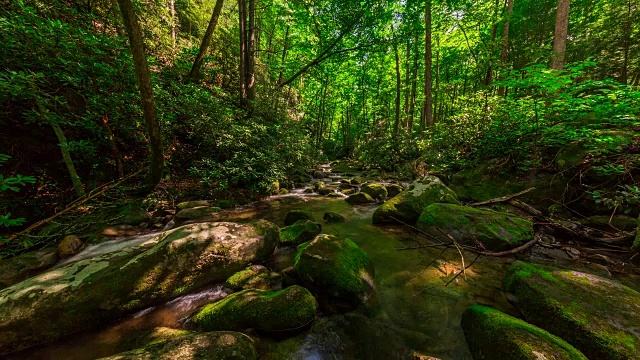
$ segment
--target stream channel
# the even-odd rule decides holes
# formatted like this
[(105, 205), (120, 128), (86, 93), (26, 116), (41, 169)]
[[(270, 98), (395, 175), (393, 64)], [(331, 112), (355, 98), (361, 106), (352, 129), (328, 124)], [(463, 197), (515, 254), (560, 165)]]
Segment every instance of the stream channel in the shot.
[[(277, 195), (254, 205), (221, 213), (221, 220), (243, 222), (255, 219), (265, 219), (282, 226), (286, 213), (293, 209), (310, 210), (318, 221), (325, 212), (332, 211), (346, 216), (347, 221), (343, 223), (322, 223), (322, 232), (353, 240), (368, 253), (374, 262), (378, 292), (377, 306), (364, 316), (326, 315), (320, 313), (314, 325), (287, 338), (276, 338), (262, 334), (247, 333), (255, 338), (261, 359), (374, 359), (407, 358), (406, 353), (393, 350), (399, 348), (442, 359), (466, 360), (471, 358), (460, 324), (462, 312), (471, 304), (484, 304), (513, 315), (518, 315), (501, 291), (502, 276), (515, 258), (481, 258), (449, 284), (445, 286), (462, 268), (460, 254), (454, 249), (431, 248), (403, 251), (397, 249), (425, 244), (426, 238), (406, 227), (396, 226), (379, 227), (371, 224), (371, 217), (377, 205), (363, 206), (351, 206), (341, 198), (332, 198), (303, 193), (303, 188), (293, 190), (289, 195)], [(156, 327), (184, 328), (186, 318), (202, 305), (222, 298), (232, 292), (219, 284), (214, 284), (197, 292), (180, 297), (161, 305), (147, 309), (105, 327), (72, 335), (64, 339), (6, 356), (6, 359), (43, 359), (88, 360), (112, 355), (126, 348), (126, 344), (138, 334)], [(115, 250), (124, 246), (139, 244), (151, 236), (146, 235), (89, 246), (73, 260)], [(278, 249), (267, 266), (278, 272), (292, 265), (295, 249)], [(548, 261), (534, 253), (525, 255), (527, 261)], [(476, 257), (472, 254), (466, 254), (465, 259), (467, 265)], [(334, 176), (330, 181), (337, 182), (341, 177)]]

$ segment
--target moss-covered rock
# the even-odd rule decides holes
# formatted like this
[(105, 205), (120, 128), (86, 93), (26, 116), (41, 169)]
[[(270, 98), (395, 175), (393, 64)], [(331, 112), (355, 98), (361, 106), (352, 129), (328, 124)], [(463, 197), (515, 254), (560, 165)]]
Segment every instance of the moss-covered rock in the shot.
[(387, 196), (390, 197), (394, 197), (401, 193), (404, 189), (403, 186), (396, 184), (389, 184), (385, 186), (387, 190)]
[(226, 222), (191, 224), (158, 235), (137, 246), (83, 260), (48, 271), (0, 291), (0, 352), (8, 352), (45, 342), (119, 318), (127, 313), (140, 310), (183, 294), (211, 282), (221, 282), (250, 264), (266, 260), (272, 255), (278, 240), (279, 230), (274, 224), (262, 220), (247, 224), (239, 224)]
[(58, 260), (55, 248), (44, 248), (46, 249), (30, 252), (28, 252), (12, 258), (0, 260), (0, 289), (11, 286), (37, 274), (53, 266)]
[(374, 278), (375, 272), (373, 264), (367, 253), (352, 241), (348, 239), (341, 239), (332, 235), (320, 234), (313, 241), (299, 245), (294, 264), (294, 268), (304, 285), (322, 298), (332, 298), (330, 308), (334, 304), (350, 308), (369, 303), (375, 296), (376, 291)]
[(252, 265), (226, 279), (225, 285), (236, 291), (243, 290), (252, 289), (271, 290), (282, 281), (282, 277), (280, 274), (273, 272), (261, 265)]
[(187, 201), (177, 204), (176, 208), (180, 210), (199, 207), (206, 207), (213, 206), (212, 202), (208, 200), (196, 200), (192, 201)]
[(281, 228), (280, 237), (280, 246), (296, 246), (300, 244), (311, 240), (321, 232), (321, 230), (317, 224), (309, 220), (300, 220), (291, 225)]
[(287, 213), (287, 214), (284, 221), (285, 226), (288, 226), (292, 225), (298, 221), (303, 220), (308, 220), (314, 222), (315, 222), (315, 218), (314, 217), (310, 211), (302, 210), (292, 210)]
[(348, 204), (353, 205), (360, 205), (371, 204), (376, 202), (371, 196), (365, 193), (360, 192), (360, 193), (353, 194), (348, 196), (345, 200)]
[(201, 207), (187, 208), (179, 211), (176, 215), (176, 219), (181, 221), (194, 220), (213, 215), (221, 211), (220, 207), (199, 206)]
[(640, 321), (640, 293), (633, 290), (615, 281), (582, 272), (556, 269), (544, 270), (537, 266), (525, 263), (515, 263), (504, 278), (504, 290), (512, 295), (516, 300), (517, 306), (527, 321), (546, 330), (573, 345), (590, 359), (609, 360), (640, 359), (640, 332), (638, 328)]
[(357, 177), (352, 179), (351, 179), (350, 183), (353, 185), (358, 185), (365, 181), (362, 177)]
[(205, 359), (228, 360), (253, 360), (258, 359), (258, 355), (255, 349), (253, 340), (249, 337), (241, 333), (224, 331), (185, 335), (166, 341), (155, 341), (141, 348), (102, 359), (103, 360), (188, 360)]
[(192, 317), (192, 321), (201, 328), (208, 331), (213, 330), (242, 330), (250, 328), (267, 331), (282, 331), (298, 329), (312, 322), (315, 318), (317, 306), (316, 300), (308, 290), (302, 287), (295, 285), (279, 291), (247, 290), (231, 295), (220, 301), (207, 305)]
[(364, 184), (361, 188), (361, 192), (369, 195), (374, 199), (382, 200), (383, 199), (387, 197), (387, 190), (385, 186), (381, 184), (375, 183), (370, 183), (368, 184)]
[(456, 241), (469, 245), (474, 245), (477, 240), (489, 251), (501, 251), (514, 248), (532, 239), (534, 232), (532, 222), (512, 214), (451, 204), (436, 203), (426, 206), (417, 223), (418, 228), (435, 236), (441, 236), (440, 230), (452, 236)]
[(346, 189), (339, 191), (343, 194), (346, 195), (350, 195), (356, 193), (357, 191), (357, 190), (352, 188), (350, 189)]
[(336, 189), (337, 188), (333, 187), (325, 186), (326, 187), (319, 188), (317, 191), (318, 194), (325, 196), (335, 193)]
[(436, 176), (428, 176), (412, 183), (410, 187), (380, 206), (373, 214), (373, 223), (377, 224), (399, 220), (412, 225), (415, 224), (423, 210), (427, 206), (433, 203), (445, 203), (458, 204), (459, 202), (455, 193), (441, 182)]
[(129, 225), (139, 225), (148, 222), (150, 219), (150, 215), (143, 209), (137, 206), (129, 206), (122, 210), (119, 218), (117, 221), (118, 224)]
[(332, 223), (346, 222), (346, 217), (338, 213), (334, 212), (325, 212), (323, 216), (323, 219), (325, 222)]
[(474, 359), (526, 360), (552, 359), (561, 360), (588, 360), (583, 354), (565, 341), (541, 329), (522, 320), (485, 306), (475, 305), (464, 310), (461, 324), (469, 347)]

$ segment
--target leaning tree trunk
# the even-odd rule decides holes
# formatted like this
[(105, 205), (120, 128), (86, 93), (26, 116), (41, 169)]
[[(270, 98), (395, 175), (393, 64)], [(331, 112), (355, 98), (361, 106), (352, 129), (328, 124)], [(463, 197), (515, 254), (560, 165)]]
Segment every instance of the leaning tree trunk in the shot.
[(570, 0), (558, 0), (557, 14), (555, 28), (552, 63), (551, 68), (558, 70), (562, 70), (565, 62), (566, 49), (566, 45), (568, 30)]
[(122, 14), (123, 19), (129, 38), (130, 45), (134, 61), (136, 76), (141, 97), (143, 112), (148, 133), (150, 144), (151, 166), (143, 187), (141, 190), (146, 191), (152, 191), (161, 179), (164, 166), (164, 160), (162, 144), (162, 138), (154, 100), (154, 96), (150, 72), (144, 50), (143, 38), (136, 14), (135, 14), (131, 0), (118, 0)]
[(77, 173), (69, 151), (68, 142), (62, 130), (58, 124), (52, 123), (51, 125), (58, 139), (59, 144), (63, 158), (63, 159), (71, 178), (73, 188), (78, 196), (81, 197), (85, 196), (86, 194), (80, 179)]
[(223, 6), (224, 0), (217, 0), (210, 20), (200, 46), (198, 55), (197, 55), (189, 75), (194, 81), (199, 75), (203, 60), (207, 52), (212, 36), (217, 25), (218, 20)]

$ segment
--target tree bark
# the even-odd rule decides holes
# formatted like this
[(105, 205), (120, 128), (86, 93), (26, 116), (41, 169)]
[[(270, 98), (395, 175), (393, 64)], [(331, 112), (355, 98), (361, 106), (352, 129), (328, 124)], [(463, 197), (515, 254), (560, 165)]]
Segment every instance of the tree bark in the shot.
[(247, 64), (246, 65), (247, 54), (246, 31), (246, 0), (238, 0), (239, 24), (239, 32), (240, 54), (239, 64), (240, 104), (243, 106), (247, 104), (246, 74), (246, 70)]
[(395, 57), (395, 62), (396, 84), (395, 111), (395, 120), (394, 127), (393, 131), (394, 137), (397, 137), (399, 129), (400, 119), (401, 90), (401, 81), (400, 62), (397, 42), (395, 45), (394, 43)]
[(198, 54), (194, 62), (189, 75), (193, 79), (197, 79), (202, 65), (203, 60), (206, 54), (211, 41), (212, 36), (217, 25), (218, 20), (223, 6), (224, 0), (217, 0), (211, 17), (207, 28), (201, 43)]
[[(509, 36), (510, 18), (512, 14), (513, 10), (513, 0), (507, 0), (507, 17), (504, 24), (503, 28), (502, 39), (502, 43), (501, 60), (503, 67), (507, 65), (509, 58)], [(506, 90), (504, 86), (500, 86), (498, 89), (498, 97), (504, 97), (506, 93)]]
[(256, 0), (249, 0), (248, 24), (247, 45), (247, 49), (246, 54), (247, 58), (246, 63), (246, 73), (245, 77), (247, 94), (247, 100), (255, 100), (255, 53), (256, 35), (255, 16)]
[(176, 19), (175, 4), (175, 0), (169, 0), (170, 11), (171, 21), (171, 25), (170, 23), (171, 28), (172, 46), (172, 50), (175, 54), (176, 46), (176, 42), (177, 38), (176, 33), (176, 24), (175, 17)]
[(425, 77), (424, 90), (425, 96), (423, 112), (423, 116), (421, 124), (421, 130), (423, 134), (426, 129), (426, 126), (432, 127), (434, 126), (432, 109), (432, 56), (431, 33), (431, 22), (432, 0), (426, 0), (425, 5), (426, 5), (425, 12)]
[(126, 30), (128, 34), (131, 49), (134, 61), (136, 76), (141, 97), (143, 112), (149, 137), (151, 158), (150, 170), (145, 181), (142, 191), (152, 191), (161, 179), (164, 166), (164, 161), (161, 132), (156, 110), (150, 72), (144, 50), (144, 46), (142, 34), (136, 14), (135, 14), (131, 0), (118, 0)]
[(558, 0), (554, 38), (552, 62), (551, 68), (558, 70), (562, 70), (565, 64), (566, 50), (566, 45), (568, 30), (570, 0)]
[(55, 123), (50, 123), (58, 139), (59, 144), (63, 158), (65, 164), (69, 173), (72, 183), (72, 185), (76, 193), (80, 197), (86, 196), (86, 194), (81, 181), (77, 173), (69, 151), (69, 148), (67, 140), (62, 130), (59, 125)]

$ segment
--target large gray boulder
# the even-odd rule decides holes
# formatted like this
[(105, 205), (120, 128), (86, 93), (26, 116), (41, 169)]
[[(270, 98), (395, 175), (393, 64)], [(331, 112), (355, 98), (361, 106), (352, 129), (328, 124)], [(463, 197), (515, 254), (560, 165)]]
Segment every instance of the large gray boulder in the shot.
[(268, 259), (273, 252), (278, 241), (279, 231), (277, 225), (261, 220), (247, 224), (239, 224), (226, 222), (191, 224), (158, 235), (140, 246), (79, 261), (41, 274), (0, 291), (0, 352), (5, 353), (53, 340), (68, 334), (111, 321), (131, 312), (140, 310), (193, 290), (207, 283), (221, 282), (250, 264)]

